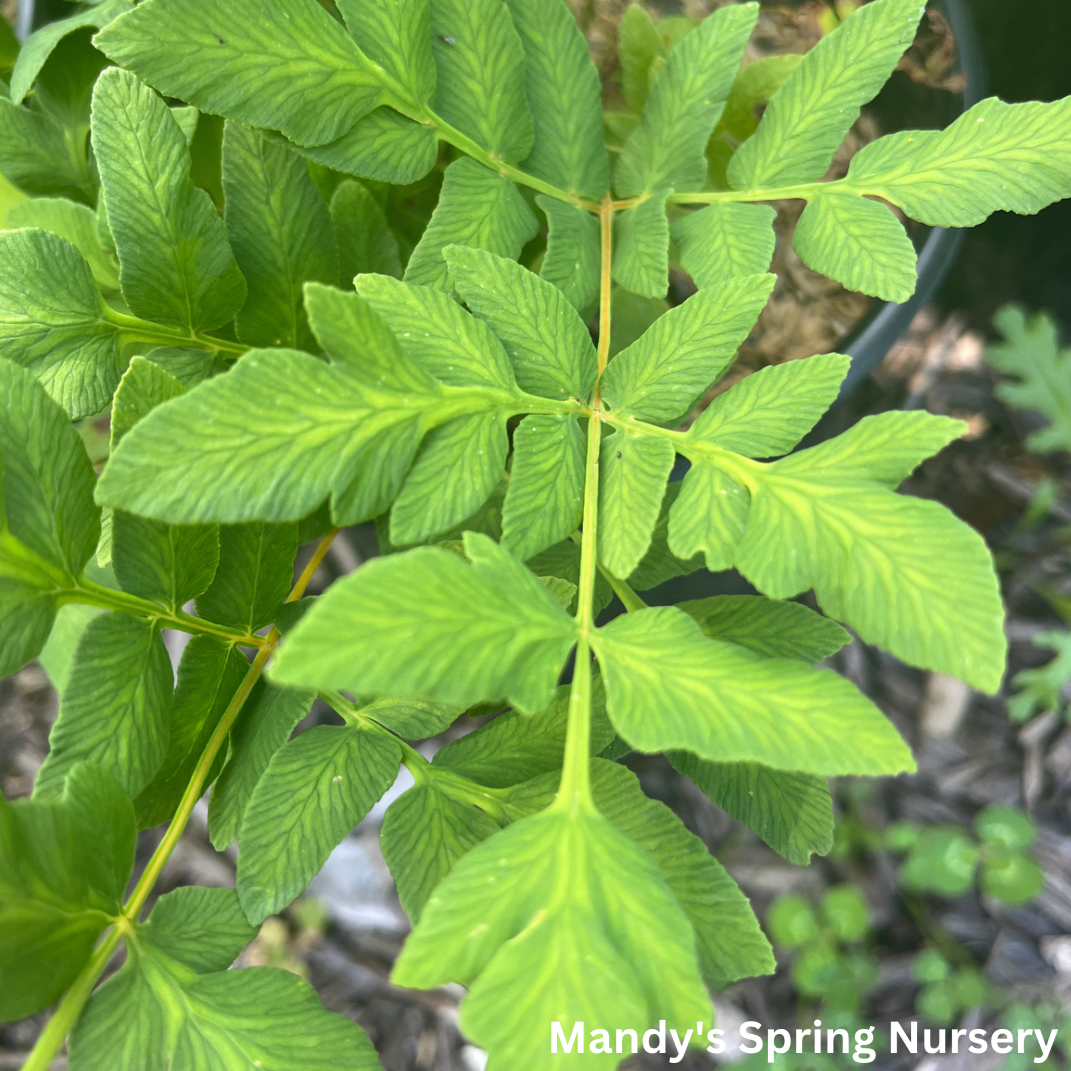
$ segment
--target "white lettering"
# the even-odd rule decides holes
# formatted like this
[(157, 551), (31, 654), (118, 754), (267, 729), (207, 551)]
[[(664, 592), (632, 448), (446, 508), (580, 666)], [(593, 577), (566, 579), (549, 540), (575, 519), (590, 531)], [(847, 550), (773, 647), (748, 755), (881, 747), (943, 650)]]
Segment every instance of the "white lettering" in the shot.
[(855, 1032), (855, 1047), (853, 1055), (854, 1063), (872, 1063), (876, 1057), (876, 1051), (871, 1047), (874, 1040), (874, 1026), (860, 1029)]
[(917, 1022), (912, 1022), (910, 1039), (902, 1028), (900, 1022), (890, 1022), (890, 1051), (894, 1054), (898, 1052), (898, 1041), (902, 1041), (907, 1051), (914, 1055), (918, 1053), (918, 1041), (917, 1036), (918, 1026)]
[(674, 1028), (670, 1031), (673, 1043), (677, 1051), (677, 1055), (670, 1058), (669, 1062), (674, 1064), (680, 1062), (685, 1055), (693, 1033), (690, 1028), (681, 1040)]
[(1041, 1057), (1034, 1057), (1034, 1063), (1043, 1063), (1047, 1061), (1052, 1048), (1058, 1034), (1058, 1029), (1053, 1029), (1050, 1033), (1047, 1043), (1043, 1037), (1041, 1029), (1035, 1029), (1034, 1033), (1036, 1035), (1041, 1052)]
[(559, 1040), (562, 1045), (565, 1053), (572, 1053), (574, 1044), (578, 1044), (578, 1053), (584, 1053), (583, 1031), (584, 1025), (583, 1021), (575, 1023), (572, 1032), (567, 1042), (560, 1021), (552, 1021), (551, 1026), (551, 1052), (557, 1054)]
[(746, 1040), (749, 1044), (754, 1043), (752, 1048), (747, 1047), (741, 1042), (740, 1051), (746, 1054), (754, 1054), (760, 1052), (763, 1046), (762, 1036), (755, 1031), (761, 1028), (761, 1023), (754, 1021), (750, 1021), (743, 1023), (740, 1029), (741, 1038)]
[(591, 1039), (589, 1046), (589, 1053), (601, 1053), (608, 1054), (613, 1052), (610, 1043), (609, 1032), (604, 1029), (595, 1029), (590, 1031)]
[(969, 1036), (971, 1044), (969, 1050), (971, 1053), (978, 1054), (985, 1053), (988, 1049), (985, 1030), (976, 1029), (971, 1031)]
[(1013, 1036), (1011, 1030), (999, 1029), (993, 1032), (991, 1038), (990, 1043), (994, 1052), (1001, 1054), (1007, 1054), (1011, 1052), (1013, 1047)]
[(616, 1032), (616, 1053), (622, 1054), (622, 1044), (624, 1035), (630, 1035), (631, 1051), (632, 1055), (638, 1053), (638, 1039), (637, 1032), (632, 1029), (618, 1029)]
[[(666, 1021), (661, 1019), (657, 1029), (651, 1029), (645, 1032), (643, 1036), (643, 1047), (646, 1052), (650, 1054), (664, 1054), (666, 1051)], [(648, 1038), (654, 1035), (658, 1042), (657, 1047), (653, 1048), (648, 1045)]]
[[(789, 1031), (785, 1029), (771, 1029), (767, 1031), (767, 1055), (768, 1063), (773, 1064), (776, 1055), (785, 1054), (791, 1049), (792, 1043), (792, 1037)], [(784, 1048), (778, 1048), (778, 1041), (782, 1036), (784, 1040)]]
[(723, 1029), (712, 1029), (707, 1032), (706, 1039), (709, 1044), (706, 1051), (715, 1055), (724, 1053), (726, 1049), (723, 1039), (725, 1032)]

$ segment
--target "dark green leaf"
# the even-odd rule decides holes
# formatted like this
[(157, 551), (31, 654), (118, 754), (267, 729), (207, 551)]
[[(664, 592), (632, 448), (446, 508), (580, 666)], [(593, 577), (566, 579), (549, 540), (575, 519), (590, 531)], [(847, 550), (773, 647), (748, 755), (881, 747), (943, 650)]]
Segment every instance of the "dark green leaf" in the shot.
[(87, 262), (71, 243), (43, 230), (0, 231), (0, 339), (6, 359), (30, 369), (51, 396), (65, 408), (72, 420), (99, 413), (108, 405), (123, 370), (119, 352), (119, 328), (104, 317), (104, 304)]
[(70, 771), (61, 800), (0, 802), (0, 1021), (13, 1021), (38, 1012), (54, 1002), (73, 981), (92, 952), (95, 942), (116, 912), (133, 868), (136, 833), (130, 801), (120, 785), (96, 767), (81, 763)]
[(101, 75), (93, 95), (93, 149), (101, 175), (102, 194), (119, 259), (122, 293), (131, 310), (140, 317), (188, 326), (193, 329), (219, 327), (232, 319), (246, 297), (246, 286), (227, 241), (225, 229), (207, 193), (194, 187), (190, 175), (190, 159), (184, 136), (162, 100), (130, 73), (112, 68)]
[(499, 412), (489, 412), (459, 418), (432, 431), (425, 440), (391, 510), (391, 541), (397, 545), (413, 544), (449, 530), (473, 514), (489, 497), (502, 478), (509, 446), (505, 415)]
[(798, 659), (813, 665), (831, 656), (850, 641), (850, 634), (834, 621), (815, 613), (801, 604), (747, 595), (726, 595), (680, 603), (679, 607), (698, 622), (704, 634), (713, 639), (729, 641), (770, 657)]
[(540, 195), (535, 200), (547, 218), (548, 226), (547, 250), (540, 270), (540, 276), (562, 291), (571, 305), (584, 315), (598, 298), (600, 281), (600, 228), (598, 218), (586, 210)]
[(665, 297), (668, 289), (669, 245), (669, 225), (665, 210), (667, 191), (663, 189), (653, 193), (650, 198), (635, 206), (616, 214), (614, 222), (614, 246), (612, 264), (613, 280), (634, 294), (653, 299)]
[[(527, 565), (535, 575), (542, 577), (550, 576), (557, 577), (578, 587), (581, 554), (579, 546), (569, 539), (550, 547), (529, 559)], [(602, 573), (597, 571), (594, 584), (593, 612), (597, 614), (613, 601), (613, 593)], [(575, 613), (576, 603), (575, 597), (567, 609), (571, 613)]]
[(436, 113), (452, 126), (475, 141), (482, 149), (504, 160), (515, 162), (527, 156), (533, 145), (533, 126), (525, 92), (525, 53), (506, 6), (501, 0), (430, 0), (432, 45), (438, 76), (434, 105)]
[(0, 93), (0, 172), (13, 184), (30, 195), (70, 197), (81, 202), (92, 203), (95, 196), (95, 183), (92, 176), (68, 140), (63, 126), (47, 113), (15, 105)]
[(672, 752), (670, 758), (676, 769), (690, 778), (705, 795), (734, 818), (751, 829), (789, 862), (799, 865), (808, 865), (812, 854), (824, 855), (832, 848), (834, 823), (831, 797), (826, 781), (819, 776), (771, 769), (756, 763), (718, 763), (705, 761), (685, 752)]
[(376, 699), (361, 708), (361, 713), (406, 740), (420, 740), (437, 735), (452, 725), (463, 712), (463, 708), (457, 705), (440, 703), (418, 696), (392, 696)]
[(147, 922), (139, 931), (139, 940), (147, 940), (157, 949), (199, 974), (225, 970), (231, 966), (242, 950), (256, 935), (256, 930), (243, 915), (236, 891), (229, 889), (188, 886), (166, 893), (157, 900)]
[(340, 278), (345, 286), (350, 285), (355, 276), (362, 273), (375, 273), (401, 278), (402, 266), (397, 239), (391, 230), (383, 211), (376, 200), (360, 182), (350, 180), (341, 183), (331, 199), (330, 212), (339, 254)]
[[(568, 720), (570, 687), (566, 685), (557, 689), (554, 699), (546, 709), (533, 715), (508, 710), (483, 727), (450, 743), (435, 754), (432, 765), (450, 770), (482, 785), (501, 788), (517, 785), (534, 777), (561, 769)], [(600, 678), (593, 680), (591, 739), (591, 753), (598, 753), (614, 738), (614, 731), (606, 717), (604, 695)]]
[(388, 107), (378, 107), (362, 119), (349, 131), (327, 144), (309, 147), (296, 146), (297, 150), (308, 159), (337, 171), (362, 178), (403, 185), (413, 183), (424, 177), (436, 163), (439, 145), (435, 132), (428, 127), (405, 117)]
[(140, 828), (148, 828), (170, 820), (216, 726), (232, 699), (248, 668), (245, 658), (227, 644), (210, 636), (200, 635), (191, 639), (184, 650), (178, 669), (178, 676), (171, 712), (171, 729), (166, 755), (153, 780), (135, 798), (135, 807)]
[(0, 360), (0, 460), (3, 480), (1, 501), (6, 515), (5, 537), (12, 537), (67, 577), (77, 577), (95, 550), (100, 531), (98, 508), (92, 503), (94, 474), (80, 437), (58, 405), (51, 400), (33, 376), (10, 360)]
[(340, 0), (338, 7), (352, 36), (368, 57), (381, 66), (397, 85), (403, 89), (408, 100), (419, 109), (427, 104), (436, 87), (436, 69), (432, 53), (430, 16), (428, 0)]
[(513, 435), (513, 459), (509, 484), (503, 505), (503, 529), (502, 544), (524, 561), (572, 534), (580, 524), (584, 489), (585, 434), (577, 418), (570, 416), (533, 415), (521, 421)]
[(419, 920), (421, 910), (434, 889), (461, 857), (500, 828), (495, 820), (466, 800), (452, 797), (440, 784), (438, 779), (432, 778), (416, 785), (391, 804), (385, 815), (380, 837), (383, 854), (396, 884), (400, 903), (414, 924)]
[(239, 339), (248, 346), (278, 346), (310, 350), (316, 349), (303, 308), (303, 284), (310, 280), (334, 285), (339, 276), (339, 259), (327, 205), (311, 180), (305, 161), (279, 143), (254, 130), (231, 123), (225, 129), (223, 148), (223, 175), (226, 233), (238, 265), (248, 284), (248, 297), (237, 318), (236, 328)]
[(294, 562), (297, 550), (297, 524), (274, 525), (255, 522), (246, 525), (224, 526), (219, 529), (219, 568), (211, 585), (197, 600), (197, 613), (212, 621), (253, 632), (271, 621), (292, 587)]
[(299, 722), (309, 714), (315, 696), (309, 691), (278, 688), (261, 679), (254, 687), (231, 731), (228, 758), (212, 789), (208, 815), (210, 836), (214, 847), (222, 851), (237, 839), (241, 822), (255, 788), (274, 754), (284, 745)]
[(587, 43), (565, 0), (507, 0), (513, 24), (522, 42), (526, 59), (526, 90), (534, 127), (534, 140), (523, 170), (573, 195), (597, 202), (607, 194), (609, 183), (608, 157), (604, 146), (600, 76), (590, 57)]
[(396, 778), (401, 755), (399, 745), (388, 737), (350, 727), (317, 726), (284, 745), (275, 753), (254, 789), (240, 827), (237, 887), (245, 915), (255, 924), (289, 904), (310, 883), (333, 849), (357, 824)]
[(112, 612), (95, 618), (86, 629), (77, 648), (69, 682), (61, 698), (58, 716), (49, 734), (50, 751), (35, 780), (34, 797), (55, 798), (61, 795), (65, 778), (75, 763), (91, 762), (110, 774), (134, 798), (152, 779), (167, 753), (174, 678), (170, 660), (156, 623)]
[(632, 434), (622, 430), (616, 430), (602, 439), (599, 469), (599, 513), (598, 546), (599, 560), (614, 576), (627, 578), (647, 553), (658, 518), (667, 481), (675, 460), (674, 447), (668, 440)]
[(130, 69), (167, 96), (177, 97), (207, 112), (259, 127), (275, 128), (300, 145), (323, 145), (343, 135), (380, 102), (381, 94), (373, 68), (342, 27), (319, 5), (303, 0), (148, 0), (98, 34), (93, 42), (114, 61)]

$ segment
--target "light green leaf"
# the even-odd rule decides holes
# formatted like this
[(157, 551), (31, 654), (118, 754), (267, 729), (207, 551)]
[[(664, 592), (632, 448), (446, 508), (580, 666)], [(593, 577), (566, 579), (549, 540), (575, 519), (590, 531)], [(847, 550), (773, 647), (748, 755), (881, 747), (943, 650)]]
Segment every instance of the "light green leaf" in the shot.
[(602, 381), (602, 397), (616, 411), (660, 423), (679, 422), (707, 388), (727, 368), (754, 325), (771, 292), (776, 279), (772, 274), (729, 279), (700, 291), (660, 318), (635, 342), (613, 358)]
[(723, 111), (748, 40), (759, 14), (758, 4), (750, 3), (721, 7), (673, 47), (653, 83), (644, 106), (642, 122), (630, 136), (619, 157), (614, 176), (614, 188), (623, 198), (651, 193), (656, 189), (697, 190), (704, 186), (707, 174), (705, 147)]
[(17, 188), (32, 196), (65, 197), (92, 204), (95, 194), (95, 182), (82, 161), (78, 160), (72, 152), (63, 126), (49, 114), (13, 104), (4, 94), (0, 94), (0, 173)]
[(262, 679), (257, 683), (243, 707), (230, 735), (228, 758), (212, 789), (208, 814), (210, 838), (214, 847), (221, 852), (237, 839), (241, 822), (253, 793), (272, 757), (287, 741), (296, 725), (309, 714), (314, 697), (312, 692), (296, 689), (280, 689)]
[(515, 262), (478, 249), (451, 246), (442, 251), (455, 287), (472, 312), (489, 326), (509, 355), (518, 384), (529, 393), (555, 398), (575, 397), (587, 401), (597, 375), (596, 352), (588, 330), (575, 310), (558, 289)]
[(839, 27), (822, 39), (804, 58), (771, 99), (756, 133), (739, 148), (729, 165), (728, 178), (734, 189), (783, 186), (818, 180), (824, 175), (835, 153), (859, 115), (860, 107), (877, 95), (913, 39), (924, 9), (922, 0), (874, 0), (850, 14)]
[(654, 193), (646, 200), (615, 215), (613, 240), (612, 275), (614, 281), (634, 294), (649, 298), (665, 298), (668, 288), (669, 248), (669, 225), (665, 210), (668, 191), (662, 189)]
[(727, 391), (717, 396), (689, 429), (688, 438), (711, 443), (750, 457), (772, 457), (788, 453), (815, 424), (836, 398), (852, 359), (838, 354), (826, 354), (765, 368), (744, 378)]
[[(535, 215), (510, 181), (466, 157), (455, 161), (447, 167), (438, 204), (406, 267), (404, 278), (410, 283), (452, 290), (442, 249), (454, 244), (483, 249), (511, 259), (518, 258), (525, 243), (535, 236), (539, 228)], [(509, 17), (499, 0), (490, 0), (504, 16)]]
[(465, 313), (455, 301), (440, 290), (400, 283), (382, 275), (361, 275), (356, 282), (359, 293), (389, 326), (404, 354), (418, 366), (444, 384), (457, 387), (496, 386), (513, 389), (515, 382), (509, 358), (502, 345), (482, 320)]
[(846, 185), (897, 204), (911, 218), (930, 225), (953, 227), (974, 226), (999, 209), (1029, 215), (1058, 200), (1071, 196), (1071, 145), (1060, 134), (1071, 119), (1071, 98), (1049, 103), (1006, 104), (994, 97), (973, 106), (943, 131), (908, 131), (887, 136), (865, 147), (853, 158)]
[(525, 92), (525, 52), (505, 4), (498, 0), (430, 0), (432, 45), (438, 76), (433, 108), (438, 115), (489, 153), (507, 161), (516, 162), (527, 156), (533, 146), (533, 124)]
[(56, 798), (61, 795), (65, 778), (75, 764), (85, 761), (98, 766), (116, 779), (132, 798), (150, 782), (163, 760), (168, 748), (173, 679), (170, 659), (155, 622), (110, 612), (93, 620), (85, 631), (76, 651), (68, 685), (61, 697), (59, 713), (49, 735), (49, 752), (35, 780), (34, 797)]
[(322, 145), (339, 138), (380, 102), (381, 92), (372, 66), (342, 27), (320, 6), (303, 0), (147, 0), (97, 34), (93, 43), (115, 62), (129, 69), (167, 96), (176, 97), (206, 112), (258, 127), (275, 128), (300, 145)]
[(667, 481), (675, 459), (674, 447), (668, 440), (632, 434), (623, 430), (617, 430), (603, 438), (600, 451), (598, 552), (599, 560), (614, 576), (627, 578), (647, 553), (658, 518)]
[(622, 88), (627, 104), (636, 112), (642, 111), (650, 90), (650, 72), (656, 61), (660, 61), (659, 70), (664, 62), (667, 51), (666, 44), (651, 16), (641, 4), (630, 4), (626, 9), (619, 28), (619, 51), (622, 73)]
[(400, 115), (389, 107), (378, 107), (356, 123), (353, 128), (327, 144), (309, 147), (294, 146), (306, 158), (334, 170), (362, 178), (402, 185), (413, 183), (424, 177), (435, 166), (439, 145), (435, 132), (431, 128)]
[(253, 632), (270, 622), (285, 599), (293, 583), (294, 562), (298, 545), (297, 524), (274, 525), (254, 522), (246, 525), (219, 528), (219, 568), (211, 585), (197, 600), (197, 613), (212, 621)]
[[(533, 715), (508, 710), (477, 730), (449, 743), (434, 755), (434, 767), (446, 769), (485, 786), (501, 788), (517, 785), (540, 775), (561, 770), (568, 719), (570, 687), (566, 685), (557, 689), (553, 700), (547, 708)], [(591, 716), (591, 751), (597, 753), (610, 743), (615, 734), (606, 716), (604, 694), (600, 678), (596, 676), (593, 681)], [(556, 780), (551, 791), (557, 787)]]
[(7, 227), (12, 229), (35, 228), (49, 232), (67, 240), (86, 258), (96, 283), (103, 290), (118, 291), (119, 283), (117, 269), (99, 240), (96, 214), (86, 206), (63, 198), (40, 197), (25, 200), (11, 207), (7, 214)]
[(399, 278), (403, 275), (397, 237), (392, 232), (382, 209), (366, 187), (356, 181), (348, 180), (340, 183), (331, 199), (330, 215), (338, 248), (340, 267), (339, 277), (347, 287), (357, 275), (363, 273), (378, 273)]
[(10, 804), (0, 797), (0, 964), (0, 1021), (15, 1021), (42, 1010), (59, 998), (89, 959), (97, 939), (120, 908), (120, 900), (133, 868), (136, 833), (130, 803), (120, 785), (99, 769), (84, 763), (71, 769), (61, 800), (20, 800)]
[(385, 736), (349, 727), (316, 726), (276, 750), (253, 791), (240, 826), (237, 888), (244, 913), (255, 925), (287, 905), (303, 891), (322, 866), (333, 848), (353, 829), (396, 778), (401, 755), (398, 743)]
[(78, 644), (90, 622), (105, 611), (100, 608), (77, 603), (69, 603), (59, 608), (47, 641), (40, 653), (38, 660), (56, 691), (60, 694), (66, 689)]
[(0, 676), (10, 676), (41, 652), (53, 629), (56, 616), (55, 600), (47, 589), (48, 575), (41, 577), (42, 583), (36, 584), (9, 574), (12, 565), (7, 559), (6, 548), (0, 544)]
[(454, 704), (446, 704), (415, 695), (381, 697), (361, 707), (361, 715), (370, 718), (393, 733), (407, 740), (419, 740), (437, 735), (452, 725), (463, 712), (464, 708)]
[(170, 106), (170, 113), (182, 131), (188, 148), (192, 148), (200, 118), (200, 112), (192, 106)]
[(713, 639), (728, 641), (769, 657), (797, 659), (813, 665), (831, 656), (849, 642), (850, 635), (837, 623), (810, 610), (802, 604), (749, 595), (725, 595), (680, 603), (678, 607), (698, 622), (704, 634)]
[(793, 247), (807, 266), (853, 290), (889, 301), (903, 303), (909, 299), (917, 285), (916, 254), (912, 242), (897, 219), (885, 205), (848, 193), (840, 193), (833, 190), (818, 195), (810, 200), (798, 222), (793, 235)]
[[(771, 55), (747, 64), (740, 71), (734, 80), (724, 112), (715, 130), (715, 135), (725, 132), (736, 142), (743, 142), (755, 132), (759, 121), (755, 113), (758, 105), (768, 103), (774, 93), (779, 89), (803, 59), (803, 55), (791, 54)], [(767, 265), (758, 270), (766, 270)]]
[(414, 924), (418, 921), (423, 907), (433, 890), (461, 857), (500, 828), (497, 822), (466, 799), (449, 795), (451, 784), (438, 777), (420, 782), (392, 803), (385, 814), (380, 839), (384, 858), (395, 881), (401, 905)]
[(498, 411), (462, 417), (432, 431), (425, 440), (391, 510), (390, 534), (392, 542), (399, 546), (416, 543), (451, 529), (472, 515), (489, 497), (502, 478), (509, 448), (505, 416)]
[[(247, 660), (226, 643), (206, 635), (192, 637), (185, 648), (178, 669), (177, 682), (171, 709), (171, 729), (164, 758), (151, 782), (136, 796), (134, 803), (140, 828), (150, 828), (171, 819), (208, 741), (248, 670)], [(216, 772), (221, 761), (217, 759)]]
[(747, 528), (735, 554), (735, 564), (760, 591), (773, 597), (788, 597), (814, 587), (820, 605), (830, 616), (848, 622), (865, 641), (881, 645), (909, 663), (958, 676), (981, 690), (995, 691), (1002, 677), (1005, 647), (999, 589), (989, 553), (981, 537), (937, 503), (889, 493), (923, 459), (961, 432), (960, 423), (919, 413), (890, 413), (864, 419), (851, 431), (827, 443), (754, 470)]
[[(190, 174), (190, 158), (184, 136), (162, 100), (129, 72), (111, 68), (99, 78), (93, 94), (93, 144), (110, 231), (119, 255), (121, 292), (133, 313), (145, 318), (184, 325), (193, 329), (219, 327), (231, 320), (246, 298), (246, 285), (231, 251), (224, 226), (207, 193), (194, 187)], [(146, 141), (145, 130), (153, 130), (152, 140)]]
[(100, 531), (99, 510), (92, 502), (94, 474), (80, 437), (58, 405), (49, 398), (40, 384), (25, 370), (9, 360), (0, 360), (0, 463), (2, 467), (2, 503), (5, 514), (5, 531), (0, 547), (0, 570), (10, 577), (5, 559), (18, 551), (8, 543), (12, 537), (65, 576), (77, 577), (95, 550)]
[[(171, 525), (119, 510), (112, 513), (110, 553), (117, 579), (124, 590), (144, 598), (160, 602), (174, 612), (211, 585), (219, 560), (219, 535), (215, 525)], [(111, 421), (111, 444), (112, 450), (133, 426), (159, 404), (185, 393), (181, 384), (163, 368), (141, 357), (134, 357), (120, 384), (113, 406)]]
[(572, 534), (579, 525), (583, 506), (584, 480), (585, 436), (578, 419), (572, 416), (533, 415), (524, 418), (513, 434), (513, 460), (509, 484), (503, 505), (503, 529), (502, 544), (521, 560), (526, 560)]
[(673, 481), (666, 487), (659, 514), (651, 536), (651, 545), (639, 564), (629, 575), (629, 584), (637, 591), (647, 591), (675, 577), (687, 575), (703, 568), (704, 564), (702, 556), (696, 555), (688, 559), (679, 559), (671, 551), (668, 545), (668, 529), (670, 512), (682, 488), (680, 481)]
[(248, 297), (236, 320), (238, 339), (250, 346), (277, 346), (311, 350), (316, 349), (303, 308), (303, 285), (310, 280), (333, 285), (339, 276), (339, 258), (327, 205), (311, 180), (305, 161), (282, 145), (249, 128), (228, 123), (223, 140), (223, 186), (225, 194), (226, 233), (238, 265), (248, 284)]
[(243, 914), (236, 891), (231, 889), (185, 886), (162, 895), (154, 905), (147, 923), (139, 929), (138, 939), (151, 942), (152, 946), (192, 970), (200, 974), (227, 970), (245, 947), (258, 933)]
[(695, 460), (686, 475), (676, 500), (671, 506), (668, 519), (668, 548), (678, 558), (687, 561), (702, 551), (709, 571), (716, 572), (732, 568), (736, 546), (744, 534), (748, 519), (749, 495), (747, 488), (717, 467), (702, 460)]
[(471, 566), (451, 552), (437, 548), (423, 548), (370, 561), (355, 573), (332, 585), (287, 638), (275, 663), (273, 678), (284, 684), (349, 689), (359, 694), (420, 693), (439, 700), (467, 705), (504, 696), (524, 711), (540, 710), (549, 703), (557, 678), (575, 638), (575, 625), (535, 576), (487, 537), (467, 532), (464, 543)]
[(633, 747), (650, 753), (679, 747), (714, 761), (754, 761), (777, 768), (827, 775), (858, 774), (891, 774), (915, 769), (909, 750), (879, 710), (847, 681), (828, 670), (814, 670), (793, 660), (763, 657), (735, 644), (707, 639), (696, 622), (672, 606), (629, 613), (597, 631), (592, 641), (605, 681), (608, 714), (617, 731)]
[(1024, 444), (1035, 453), (1050, 453), (1060, 450), (1071, 450), (1071, 350), (1060, 348), (1057, 323), (1044, 312), (1028, 319), (1021, 306), (1010, 305), (1002, 308), (994, 315), (994, 325), (1006, 340), (1003, 344), (991, 346), (986, 351), (986, 362), (1005, 375), (1014, 378), (997, 384), (996, 393), (1004, 403), (1017, 408), (1035, 410), (1050, 422), (1045, 428), (1029, 433)]
[(365, 54), (382, 68), (405, 93), (408, 101), (420, 108), (427, 104), (436, 87), (436, 70), (431, 47), (431, 26), (428, 0), (341, 0), (338, 7), (352, 36)]
[(79, 1020), (71, 1041), (71, 1066), (77, 1071), (144, 1071), (148, 1068), (179, 1067), (198, 1071), (380, 1071), (375, 1052), (363, 1031), (344, 1016), (326, 1012), (313, 988), (290, 971), (266, 967), (199, 974), (151, 944), (144, 930), (139, 952), (93, 996)]
[[(700, 979), (692, 927), (652, 858), (597, 813), (557, 810), (522, 819), (467, 853), (433, 892), (391, 975), (397, 985), (429, 988), (452, 980), (470, 986), (461, 1010), (461, 1028), (497, 1062), (517, 1071), (536, 1071), (546, 1065), (547, 1022), (591, 1021), (602, 1026), (641, 1029), (661, 1018), (678, 1022), (710, 1020), (710, 1004)], [(614, 1068), (616, 1056), (587, 1059), (591, 1067)], [(598, 905), (610, 902), (612, 912)]]
[(596, 202), (601, 201), (609, 187), (608, 157), (604, 146), (601, 85), (598, 72), (590, 57), (587, 43), (565, 0), (507, 0), (508, 8), (525, 52), (527, 98), (534, 126), (534, 141), (523, 165), (525, 171), (569, 193)]
[(16, 106), (24, 100), (48, 59), (57, 45), (64, 37), (81, 29), (90, 28), (99, 29), (133, 6), (134, 0), (107, 0), (67, 18), (47, 23), (28, 37), (23, 44), (11, 75), (9, 90), (11, 100)]
[(98, 413), (108, 405), (121, 373), (118, 327), (104, 318), (104, 304), (87, 262), (69, 241), (41, 230), (0, 231), (0, 339), (6, 359), (30, 369), (52, 397), (65, 408), (72, 420)]
[(751, 276), (767, 272), (774, 253), (776, 238), (772, 227), (777, 214), (772, 207), (765, 205), (727, 203), (711, 205), (699, 211), (682, 216), (672, 224), (671, 234), (679, 249), (681, 266), (690, 274), (698, 287), (715, 286), (729, 278)]
[(599, 811), (623, 833), (653, 857), (667, 883), (694, 928), (699, 965), (706, 983), (720, 988), (745, 977), (775, 972), (774, 956), (749, 903), (733, 879), (709, 853), (702, 841), (687, 830), (668, 806), (645, 796), (634, 773), (619, 764), (596, 760), (592, 764), (593, 791)]
[(720, 763), (704, 761), (686, 752), (674, 752), (669, 756), (675, 768), (694, 782), (706, 796), (735, 819), (751, 829), (786, 860), (797, 865), (808, 866), (812, 854), (825, 855), (833, 846), (834, 818), (829, 788), (824, 779), (813, 775), (771, 769), (756, 763)]
[(548, 228), (547, 248), (540, 270), (540, 277), (560, 289), (571, 305), (584, 315), (597, 299), (599, 291), (601, 250), (599, 221), (593, 214), (583, 209), (538, 194), (536, 202), (547, 218)]

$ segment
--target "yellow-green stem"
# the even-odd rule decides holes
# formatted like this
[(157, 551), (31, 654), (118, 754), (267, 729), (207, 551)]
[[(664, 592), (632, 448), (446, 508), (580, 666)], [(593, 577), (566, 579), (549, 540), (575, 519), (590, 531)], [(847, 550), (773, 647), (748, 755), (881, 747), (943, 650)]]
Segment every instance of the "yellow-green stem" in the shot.
[(151, 601), (97, 584), (83, 576), (77, 582), (76, 586), (60, 593), (58, 599), (60, 603), (79, 603), (148, 618), (164, 627), (192, 634), (211, 635), (240, 646), (259, 648), (268, 643), (267, 639), (240, 630), (192, 616), (180, 610), (172, 612)]

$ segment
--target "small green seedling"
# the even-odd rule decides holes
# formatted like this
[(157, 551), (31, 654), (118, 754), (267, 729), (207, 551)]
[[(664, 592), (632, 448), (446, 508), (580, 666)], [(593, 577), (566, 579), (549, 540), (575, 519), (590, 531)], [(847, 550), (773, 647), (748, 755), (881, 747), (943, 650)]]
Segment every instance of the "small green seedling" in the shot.
[(1034, 825), (1025, 814), (1012, 808), (991, 805), (980, 812), (974, 823), (974, 836), (957, 826), (922, 826), (901, 822), (886, 831), (886, 846), (894, 851), (908, 853), (899, 873), (900, 882), (907, 889), (953, 897), (964, 895), (975, 885), (984, 893), (1010, 905), (1022, 904), (1033, 898), (1041, 889), (1045, 875), (1026, 851), (1036, 836)]

